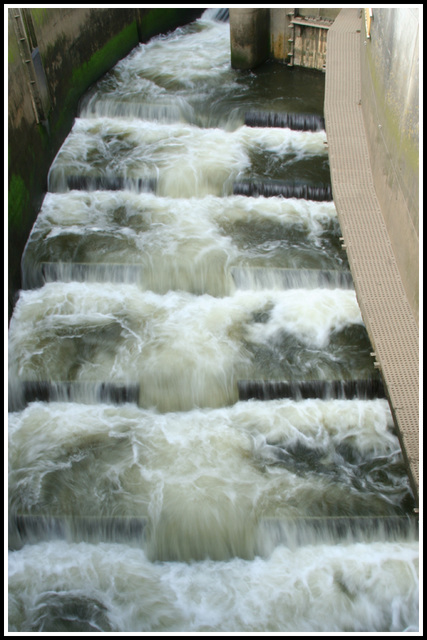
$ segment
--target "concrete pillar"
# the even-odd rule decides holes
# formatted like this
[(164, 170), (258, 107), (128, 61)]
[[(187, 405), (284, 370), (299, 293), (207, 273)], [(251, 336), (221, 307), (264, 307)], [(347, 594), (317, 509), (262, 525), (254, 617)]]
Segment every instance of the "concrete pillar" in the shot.
[(268, 59), (270, 52), (270, 9), (254, 9), (252, 8), (234, 9), (229, 8), (230, 31), (231, 47), (231, 64), (234, 69), (250, 69), (257, 66)]
[(293, 15), (293, 10), (289, 8), (288, 9), (278, 8), (270, 8), (270, 27), (271, 49), (271, 55), (273, 59), (285, 63), (292, 52), (291, 40), (293, 36), (293, 31), (290, 25)]

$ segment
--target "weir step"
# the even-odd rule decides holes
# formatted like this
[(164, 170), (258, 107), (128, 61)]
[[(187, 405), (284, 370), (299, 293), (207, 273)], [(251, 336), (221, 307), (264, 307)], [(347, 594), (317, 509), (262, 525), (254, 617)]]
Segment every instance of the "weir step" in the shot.
[[(347, 270), (333, 269), (301, 269), (266, 267), (231, 267), (230, 272), (236, 287), (240, 289), (260, 289), (264, 288), (293, 289), (298, 288), (313, 289), (318, 288), (339, 289), (354, 289), (354, 284), (351, 272)], [(97, 282), (126, 283), (130, 284), (143, 283), (144, 273), (144, 266), (140, 264), (108, 263), (52, 262), (41, 262), (37, 267), (23, 277), (23, 289), (29, 289), (38, 288), (49, 282)]]
[(251, 399), (266, 400), (285, 398), (299, 400), (312, 398), (325, 399), (361, 399), (366, 400), (386, 397), (384, 386), (380, 378), (370, 380), (349, 380), (345, 381), (339, 380), (327, 381), (323, 380), (313, 381), (292, 382), (273, 380), (239, 380), (237, 384), (238, 388), (239, 400), (247, 400)]
[[(363, 542), (385, 540), (418, 539), (419, 535), (418, 515), (414, 514), (394, 515), (395, 514), (380, 516), (338, 516), (300, 517), (290, 519), (264, 518), (254, 525), (254, 538), (258, 534), (263, 541), (268, 540), (273, 545), (300, 546), (318, 543), (342, 540)], [(8, 545), (10, 550), (17, 550), (25, 544), (36, 543), (45, 540), (60, 539), (72, 542), (131, 542), (142, 544), (146, 538), (149, 521), (146, 517), (126, 516), (55, 516), (10, 514), (8, 526)]]
[(65, 516), (13, 515), (9, 519), (9, 548), (18, 548), (23, 545), (41, 540), (62, 539), (77, 541), (107, 541), (112, 542), (142, 539), (146, 525), (146, 519), (139, 517), (128, 517), (124, 516), (116, 517)]
[(244, 124), (251, 127), (261, 127), (284, 128), (288, 128), (292, 130), (307, 131), (320, 131), (325, 130), (325, 121), (323, 117), (315, 114), (291, 113), (283, 113), (256, 111), (250, 111), (245, 113)]
[(404, 539), (418, 539), (418, 518), (414, 515), (407, 514), (403, 515), (368, 516), (306, 517), (296, 518), (292, 520), (266, 519), (262, 522), (263, 529), (269, 531), (276, 544), (283, 544), (291, 547), (295, 545), (300, 546), (333, 541), (363, 542), (384, 541), (392, 541)]
[[(18, 411), (31, 402), (76, 402), (86, 404), (103, 403), (112, 404), (139, 403), (140, 387), (138, 383), (121, 385), (104, 382), (60, 382), (38, 381), (21, 381), (9, 384), (9, 412)], [(311, 398), (326, 399), (358, 399), (365, 400), (379, 398), (386, 398), (385, 389), (380, 377), (367, 380), (339, 380), (327, 381), (323, 380), (313, 381), (291, 382), (276, 380), (239, 380), (237, 384), (239, 401), (252, 399), (269, 400), (284, 398), (299, 400)]]
[[(347, 270), (329, 269), (331, 270), (251, 267), (232, 267), (230, 271), (236, 286), (240, 289), (263, 288), (278, 288), (282, 289), (303, 288), (330, 288), (353, 289), (354, 285), (351, 272)], [(31, 273), (31, 280), (27, 277), (24, 288), (33, 288), (41, 286), (47, 282), (64, 281), (89, 282), (137, 283), (142, 281), (144, 273), (144, 265), (132, 264), (110, 263), (42, 262), (38, 268)]]
[(231, 274), (236, 286), (240, 289), (276, 288), (289, 289), (303, 288), (305, 289), (326, 288), (355, 289), (351, 272), (347, 270), (288, 269), (284, 268), (240, 267), (232, 267)]
[(218, 9), (217, 13), (215, 15), (215, 20), (219, 22), (223, 22), (225, 23), (229, 21), (229, 9), (227, 8), (228, 9), (220, 8), (222, 9)]
[(118, 191), (127, 190), (139, 193), (150, 192), (155, 192), (157, 185), (157, 178), (128, 178), (121, 176), (93, 176), (69, 175), (57, 180), (50, 180), (49, 191), (54, 192), (61, 192), (68, 189), (72, 190), (95, 191), (99, 190), (114, 191)]
[(317, 185), (302, 184), (295, 182), (273, 181), (249, 181), (241, 181), (233, 183), (233, 195), (241, 195), (253, 197), (260, 196), (268, 197), (281, 196), (285, 198), (293, 198), (317, 201), (333, 201), (332, 189), (329, 184)]
[(31, 402), (78, 402), (91, 404), (100, 402), (110, 404), (138, 403), (140, 389), (139, 384), (127, 384), (121, 385), (105, 382), (61, 382), (37, 381), (24, 381), (9, 385), (9, 411), (17, 411)]
[(53, 263), (44, 262), (40, 264), (42, 282), (67, 281), (87, 282), (85, 281), (128, 283), (135, 283), (141, 279), (143, 272), (143, 265), (112, 263), (67, 263), (65, 262)]

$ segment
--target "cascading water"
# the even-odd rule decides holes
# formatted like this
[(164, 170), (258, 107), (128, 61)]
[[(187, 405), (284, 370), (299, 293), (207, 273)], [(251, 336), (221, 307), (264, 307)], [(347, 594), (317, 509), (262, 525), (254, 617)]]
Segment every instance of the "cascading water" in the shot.
[[(50, 169), (49, 189), (22, 258), (24, 287), (10, 323), (9, 414), (9, 630), (23, 632), (350, 632), (415, 631), (418, 625), (418, 541), (410, 516), (414, 502), (388, 405), (383, 396), (340, 239), (334, 202), (232, 193), (236, 182), (289, 181), (329, 183), (326, 132), (244, 125), (245, 112), (321, 112), (323, 75), (272, 64), (243, 74), (230, 69), (229, 27), (209, 10), (195, 23), (136, 48), (83, 99), (78, 119)], [(323, 397), (283, 397), (287, 382), (298, 390), (323, 388)], [(360, 380), (375, 393), (353, 398)]]

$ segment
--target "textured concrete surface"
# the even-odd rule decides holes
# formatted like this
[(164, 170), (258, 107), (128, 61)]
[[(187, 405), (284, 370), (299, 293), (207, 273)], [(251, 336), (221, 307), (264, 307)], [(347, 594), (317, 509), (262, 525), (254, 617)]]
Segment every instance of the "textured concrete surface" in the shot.
[(359, 305), (374, 349), (376, 365), (381, 371), (394, 420), (398, 430), (404, 456), (407, 462), (413, 489), (417, 496), (419, 487), (419, 337), (418, 328), (405, 292), (381, 209), (375, 192), (361, 105), (360, 32), (364, 27), (359, 9), (343, 9), (328, 31), (325, 97), (325, 120), (329, 151), (333, 196), (342, 230), (344, 247), (347, 251)]
[(229, 11), (231, 58), (231, 66), (236, 69), (247, 70), (255, 67), (266, 61), (270, 52), (270, 14), (269, 9), (251, 8), (230, 8)]
[(371, 38), (365, 38), (365, 29), (362, 29), (360, 51), (361, 56), (362, 108), (372, 171), (376, 192), (386, 224), (404, 287), (415, 318), (418, 324), (419, 303), (419, 116), (419, 11), (406, 5), (399, 8), (374, 8), (371, 23)]

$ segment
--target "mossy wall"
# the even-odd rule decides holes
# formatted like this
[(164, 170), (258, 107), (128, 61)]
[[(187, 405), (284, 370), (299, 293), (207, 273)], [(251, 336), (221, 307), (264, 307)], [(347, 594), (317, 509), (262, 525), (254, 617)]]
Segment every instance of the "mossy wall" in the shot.
[[(20, 263), (23, 250), (47, 189), (47, 176), (50, 165), (72, 126), (80, 98), (87, 89), (139, 43), (192, 21), (202, 14), (203, 9), (67, 8), (8, 9), (8, 241), (9, 317), (21, 285)], [(29, 88), (28, 73), (17, 38), (15, 17), (19, 12), (25, 20), (26, 33), (31, 52), (38, 49), (47, 86), (49, 107), (38, 124)]]

